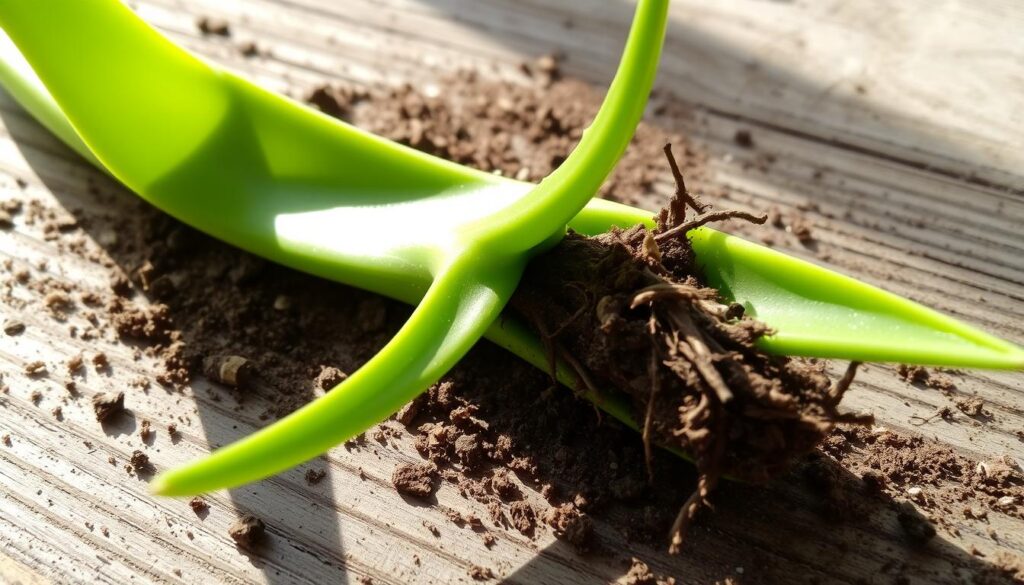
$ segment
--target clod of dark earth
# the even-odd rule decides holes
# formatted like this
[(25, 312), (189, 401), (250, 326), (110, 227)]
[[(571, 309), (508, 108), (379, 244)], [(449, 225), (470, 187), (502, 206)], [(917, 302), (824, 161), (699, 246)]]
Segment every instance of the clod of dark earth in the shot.
[(348, 376), (338, 368), (331, 366), (323, 366), (320, 371), (315, 380), (316, 385), (322, 390), (330, 390), (345, 380)]
[(8, 319), (4, 324), (3, 330), (6, 335), (13, 336), (20, 335), (26, 330), (26, 326), (23, 322), (13, 319)]
[(251, 551), (258, 547), (264, 538), (266, 529), (265, 523), (259, 518), (250, 514), (246, 514), (235, 521), (228, 529), (228, 534), (240, 548)]
[(226, 37), (231, 35), (230, 24), (225, 20), (220, 18), (203, 16), (196, 20), (196, 26), (201, 33), (208, 35), (222, 36)]
[(737, 211), (715, 211), (689, 193), (668, 145), (664, 148), (677, 185), (675, 197), (659, 214), (657, 229), (652, 233), (640, 226), (589, 238), (573, 234), (531, 263), (510, 305), (530, 323), (552, 353), (572, 366), (579, 380), (578, 392), (598, 394), (611, 388), (626, 393), (633, 400), (635, 421), (641, 426), (649, 462), (652, 443), (676, 447), (693, 456), (700, 474), (698, 487), (683, 506), (671, 530), (671, 551), (678, 552), (685, 529), (724, 474), (752, 481), (765, 481), (789, 469), (798, 458), (812, 450), (841, 422), (870, 424), (872, 417), (839, 413), (838, 406), (855, 373), (855, 362), (840, 382), (832, 386), (821, 368), (799, 360), (770, 356), (755, 348), (756, 340), (771, 331), (763, 324), (744, 316), (742, 306), (721, 300), (717, 291), (703, 284), (686, 232), (708, 223), (733, 218), (764, 224), (767, 218)]
[(140, 450), (134, 450), (130, 458), (129, 463), (131, 469), (138, 473), (148, 474), (153, 472), (154, 468), (147, 454)]
[(124, 392), (108, 392), (95, 395), (92, 400), (96, 420), (102, 423), (108, 421), (115, 415), (124, 410)]
[(313, 469), (308, 469), (305, 474), (304, 477), (307, 483), (312, 486), (318, 484), (325, 478), (327, 474), (326, 470), (320, 469), (315, 470)]
[(198, 496), (194, 496), (189, 502), (190, 507), (197, 516), (205, 517), (209, 509), (209, 504), (202, 498)]
[(23, 370), (26, 375), (32, 377), (40, 377), (46, 375), (47, 369), (45, 362), (37, 360), (26, 363)]
[(435, 491), (437, 471), (433, 464), (417, 464), (405, 463), (396, 467), (392, 476), (392, 482), (396, 490), (401, 493), (418, 498), (427, 498)]

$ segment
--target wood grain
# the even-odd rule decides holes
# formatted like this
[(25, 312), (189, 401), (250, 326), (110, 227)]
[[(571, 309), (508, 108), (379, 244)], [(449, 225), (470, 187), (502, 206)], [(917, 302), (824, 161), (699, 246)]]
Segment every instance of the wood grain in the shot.
[[(0, 338), (0, 370), (11, 391), (0, 399), (0, 434), (10, 435), (11, 446), (0, 446), (0, 579), (13, 582), (345, 583), (369, 576), (376, 583), (469, 582), (468, 568), (477, 563), (516, 583), (598, 583), (622, 577), (633, 554), (683, 582), (710, 582), (730, 576), (747, 583), (786, 572), (824, 582), (869, 582), (889, 567), (902, 565), (912, 581), (943, 581), (986, 561), (967, 552), (972, 546), (990, 558), (1000, 550), (1024, 555), (1024, 523), (999, 513), (989, 516), (1000, 540), (965, 525), (958, 538), (942, 532), (925, 553), (908, 553), (884, 518), (854, 527), (829, 526), (813, 511), (813, 499), (797, 485), (725, 486), (714, 518), (700, 524), (683, 556), (671, 557), (654, 547), (626, 543), (610, 524), (597, 526), (612, 555), (582, 558), (544, 531), (534, 540), (503, 530), (491, 550), (470, 530), (458, 529), (444, 518), (447, 508), (487, 516), (483, 507), (442, 486), (435, 506), (409, 506), (390, 487), (391, 470), (413, 453), (407, 434), (393, 445), (333, 450), (327, 458), (258, 484), (211, 496), (209, 516), (199, 520), (184, 501), (152, 498), (144, 481), (126, 474), (124, 466), (133, 449), (146, 449), (159, 469), (177, 465), (259, 428), (264, 403), (217, 401), (202, 380), (182, 394), (132, 392), (129, 405), (137, 424), (148, 418), (158, 430), (154, 445), (143, 446), (132, 425), (102, 430), (91, 415), (89, 395), (124, 388), (155, 365), (110, 338), (86, 343), (67, 334), (80, 315), (63, 324), (38, 315), (39, 297), (17, 286), (0, 302), (0, 320), (15, 316), (29, 325), (25, 335)], [(675, 1), (659, 87), (680, 97), (694, 113), (681, 129), (712, 154), (706, 187), (741, 208), (760, 209), (776, 204), (785, 214), (810, 203), (816, 243), (813, 249), (785, 239), (779, 247), (938, 308), (1018, 343), (1024, 343), (1024, 156), (1024, 82), (1019, 65), (1024, 59), (1024, 10), (1018, 2), (773, 2), (752, 0), (712, 3)], [(149, 0), (135, 3), (139, 14), (181, 44), (273, 89), (298, 94), (326, 78), (361, 82), (426, 82), (458, 67), (479, 66), (488, 75), (515, 79), (519, 61), (553, 50), (564, 52), (568, 72), (598, 83), (608, 82), (631, 14), (629, 3), (590, 0), (558, 4), (535, 0)], [(0, 95), (0, 197), (10, 197), (24, 178), (28, 195), (52, 206), (130, 213), (129, 196), (60, 145), (22, 112), (5, 93)], [(1024, 374), (967, 371), (955, 376), (959, 393), (980, 396), (995, 416), (985, 423), (939, 424), (925, 429), (973, 459), (1024, 455)], [(904, 384), (889, 367), (869, 366), (857, 382), (848, 404), (876, 412), (884, 425), (902, 429), (945, 404), (945, 397)], [(0, 261), (98, 289), (108, 286), (103, 268), (61, 251), (35, 227), (0, 232)], [(269, 546), (255, 557), (240, 553), (226, 535), (237, 510), (258, 510), (270, 530)], [(110, 376), (91, 372), (74, 399), (62, 387), (64, 361), (83, 350), (107, 352), (113, 365)], [(194, 26), (197, 15), (223, 16), (232, 23), (231, 39), (201, 37)], [(25, 362), (45, 360), (52, 375), (30, 380), (21, 373)], [(236, 44), (254, 38), (270, 55), (245, 60)], [(329, 469), (326, 481), (311, 487), (302, 478), (309, 466)], [(742, 149), (732, 140), (738, 128), (752, 131), (756, 148)], [(183, 433), (174, 443), (162, 429), (175, 420)], [(89, 185), (100, 185), (109, 198), (91, 195)], [(423, 523), (439, 526), (442, 537), (435, 538)], [(64, 412), (60, 422), (49, 413), (59, 404)], [(86, 246), (103, 256), (103, 247), (91, 240)]]

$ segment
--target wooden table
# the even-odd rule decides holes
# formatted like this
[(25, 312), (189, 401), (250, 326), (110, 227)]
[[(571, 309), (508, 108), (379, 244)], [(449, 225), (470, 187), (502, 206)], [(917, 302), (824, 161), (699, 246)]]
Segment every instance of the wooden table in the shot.
[[(1018, 343), (1024, 343), (1024, 53), (1024, 4), (1003, 0), (848, 2), (842, 0), (705, 2), (676, 0), (658, 85), (693, 105), (688, 135), (712, 154), (710, 178), (736, 205), (787, 210), (813, 203), (839, 211), (831, 217), (805, 210), (816, 225), (817, 250), (791, 245), (788, 250), (931, 306)], [(407, 435), (403, 447), (331, 452), (328, 479), (315, 487), (304, 483), (301, 468), (256, 485), (212, 496), (210, 516), (200, 521), (184, 501), (152, 498), (145, 485), (106, 461), (111, 454), (122, 462), (141, 445), (137, 433), (105, 434), (97, 428), (88, 399), (65, 403), (62, 422), (50, 415), (61, 379), (28, 380), (22, 366), (39, 358), (54, 368), (85, 347), (106, 350), (114, 366), (110, 378), (91, 377), (83, 393), (122, 388), (151, 365), (112, 340), (85, 343), (69, 337), (66, 326), (24, 313), (30, 332), (18, 337), (0, 336), (0, 370), (10, 388), (0, 407), (0, 432), (12, 440), (0, 449), (0, 578), (4, 582), (190, 582), (345, 583), (369, 577), (376, 583), (471, 581), (466, 569), (477, 563), (516, 583), (606, 582), (625, 574), (622, 556), (640, 555), (657, 571), (689, 583), (731, 579), (751, 583), (789, 570), (797, 581), (881, 583), (883, 568), (901, 564), (910, 580), (953, 579), (952, 567), (985, 560), (1000, 550), (1024, 555), (1024, 523), (996, 513), (989, 518), (1000, 539), (965, 525), (958, 537), (943, 531), (923, 552), (893, 542), (891, 527), (853, 533), (800, 509), (808, 496), (797, 486), (742, 490), (744, 503), (721, 502), (717, 516), (696, 528), (702, 533), (680, 557), (619, 541), (615, 532), (597, 528), (617, 556), (583, 558), (544, 531), (535, 540), (502, 531), (494, 549), (445, 520), (446, 509), (487, 513), (443, 486), (434, 507), (406, 505), (388, 484), (395, 464), (412, 458)], [(369, 83), (427, 80), (465, 65), (479, 66), (487, 75), (514, 76), (518, 62), (555, 50), (564, 53), (567, 72), (602, 85), (610, 79), (631, 13), (631, 4), (606, 0), (551, 2), (529, 0), (148, 0), (131, 2), (142, 17), (188, 48), (276, 90), (298, 94), (327, 78)], [(97, 174), (38, 127), (4, 93), (0, 93), (0, 199), (14, 193), (21, 178), (29, 195), (52, 205), (75, 198)], [(944, 424), (927, 430), (972, 459), (1024, 455), (1024, 374), (970, 371), (957, 377), (958, 393), (981, 396), (994, 417), (983, 424)], [(188, 420), (176, 445), (160, 436), (149, 454), (164, 469), (259, 427), (259, 403), (237, 410), (209, 404), (203, 392), (180, 394), (155, 391), (136, 399), (135, 410)], [(946, 404), (942, 394), (917, 389), (897, 379), (891, 367), (870, 366), (857, 381), (848, 405), (875, 411), (883, 425), (900, 428)], [(0, 233), (0, 258), (55, 276), (103, 286), (105, 276), (75, 255), (63, 255), (31, 225)], [(226, 535), (237, 509), (258, 510), (270, 526), (269, 546), (258, 556), (241, 555)], [(233, 38), (202, 37), (194, 24), (198, 15), (226, 17)], [(41, 300), (21, 289), (0, 303), (0, 319), (19, 315), (22, 303), (37, 307)], [(235, 46), (253, 38), (271, 54), (245, 60)], [(742, 149), (732, 140), (737, 129), (751, 130), (756, 149)], [(769, 155), (776, 161), (763, 170), (749, 169), (752, 158)], [(440, 526), (442, 539), (431, 537), (422, 522)], [(44, 397), (37, 407), (30, 398), (37, 389)]]

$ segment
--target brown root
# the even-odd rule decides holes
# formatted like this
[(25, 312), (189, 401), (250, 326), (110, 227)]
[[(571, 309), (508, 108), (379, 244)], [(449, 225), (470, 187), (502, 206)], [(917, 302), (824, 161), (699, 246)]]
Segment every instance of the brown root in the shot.
[[(558, 330), (552, 340), (588, 389), (616, 389), (631, 396), (644, 444), (649, 478), (653, 444), (675, 447), (691, 454), (698, 470), (698, 486), (682, 506), (671, 529), (671, 551), (678, 552), (689, 523), (708, 502), (708, 497), (724, 475), (747, 480), (764, 480), (785, 470), (795, 459), (813, 449), (839, 422), (868, 423), (871, 417), (838, 412), (838, 404), (854, 379), (857, 363), (851, 363), (844, 376), (832, 386), (820, 365), (765, 354), (756, 347), (757, 339), (771, 332), (766, 326), (745, 316), (742, 306), (720, 301), (718, 291), (701, 284), (686, 232), (700, 225), (732, 217), (762, 223), (766, 218), (737, 211), (713, 211), (687, 191), (669, 148), (665, 148), (677, 183), (676, 198), (659, 216), (659, 227), (653, 234), (639, 227), (586, 239), (574, 234), (531, 264), (512, 303), (541, 332)], [(688, 207), (697, 215), (691, 219), (686, 218)], [(571, 282), (572, 296), (563, 293)]]

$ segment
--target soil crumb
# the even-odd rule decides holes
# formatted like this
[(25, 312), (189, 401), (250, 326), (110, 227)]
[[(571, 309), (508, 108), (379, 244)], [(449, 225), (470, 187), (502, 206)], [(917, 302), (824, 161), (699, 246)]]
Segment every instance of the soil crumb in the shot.
[(150, 473), (154, 471), (154, 468), (147, 454), (140, 450), (134, 450), (130, 458), (129, 463), (131, 469), (137, 473)]
[(105, 392), (94, 396), (92, 402), (96, 420), (102, 423), (107, 421), (124, 410), (124, 401), (125, 397), (124, 392)]
[(392, 475), (392, 482), (396, 490), (403, 494), (418, 498), (427, 498), (434, 493), (436, 482), (436, 469), (430, 463), (420, 464), (405, 463), (397, 466)]
[(623, 580), (624, 585), (676, 585), (676, 580), (671, 577), (661, 577), (652, 572), (648, 565), (640, 559), (634, 557), (631, 560), (630, 568)]
[(926, 367), (900, 364), (897, 369), (898, 376), (905, 381), (912, 384), (946, 392), (951, 391), (956, 389), (956, 385), (950, 377), (942, 373), (935, 371), (929, 371)]
[(895, 499), (911, 498), (918, 507), (930, 513), (932, 521), (942, 526), (949, 526), (949, 519), (962, 515), (971, 518), (984, 518), (990, 509), (1024, 520), (1024, 507), (1017, 505), (1024, 502), (1024, 472), (1014, 458), (1005, 456), (989, 460), (973, 461), (939, 441), (918, 435), (894, 432), (890, 430), (841, 427), (833, 432), (823, 446), (823, 451), (852, 471), (859, 474), (872, 489)]
[(209, 505), (206, 500), (199, 496), (195, 496), (189, 500), (189, 506), (197, 516), (203, 516), (207, 513), (209, 509)]
[(345, 380), (348, 376), (338, 368), (330, 366), (323, 366), (315, 381), (316, 386), (320, 389), (326, 391), (330, 390)]
[(528, 536), (533, 535), (536, 525), (536, 514), (532, 507), (525, 501), (516, 501), (511, 504), (509, 508), (509, 515), (513, 526), (520, 532)]
[(754, 145), (752, 134), (749, 130), (743, 129), (735, 131), (733, 139), (736, 144), (744, 148), (752, 148)]
[(98, 352), (92, 357), (92, 362), (94, 367), (97, 372), (103, 372), (108, 371), (110, 367), (109, 360), (107, 356), (104, 352)]
[(705, 224), (733, 217), (763, 224), (767, 218), (741, 212), (717, 211), (689, 194), (669, 146), (665, 152), (677, 183), (676, 197), (658, 216), (658, 227), (652, 234), (640, 226), (588, 238), (573, 234), (531, 263), (511, 303), (547, 344), (550, 353), (565, 360), (575, 372), (578, 393), (600, 397), (606, 389), (616, 389), (632, 398), (634, 420), (642, 427), (649, 460), (652, 443), (675, 446), (694, 456), (700, 475), (699, 486), (683, 506), (672, 530), (672, 551), (678, 551), (686, 528), (724, 473), (751, 481), (765, 481), (789, 469), (801, 456), (815, 448), (839, 422), (870, 422), (871, 418), (842, 413), (837, 409), (857, 367), (853, 363), (846, 376), (833, 386), (821, 368), (804, 361), (771, 356), (756, 349), (754, 342), (771, 331), (764, 325), (743, 315), (743, 307), (720, 299), (717, 291), (702, 284), (686, 232)]
[(468, 571), (469, 576), (476, 581), (487, 581), (495, 578), (493, 571), (489, 568), (477, 565), (472, 565)]
[(231, 32), (229, 23), (224, 19), (215, 17), (203, 16), (196, 20), (196, 26), (199, 31), (205, 35), (230, 36)]
[(26, 329), (26, 325), (21, 321), (13, 319), (8, 319), (4, 324), (3, 330), (6, 335), (13, 336), (21, 335)]
[(32, 377), (41, 377), (47, 373), (47, 366), (45, 362), (37, 360), (29, 362), (24, 366), (23, 370), (26, 375)]
[(141, 440), (145, 443), (149, 444), (155, 435), (155, 431), (153, 430), (151, 422), (147, 420), (143, 420), (140, 427), (139, 435)]
[(252, 551), (261, 543), (265, 536), (266, 527), (263, 521), (259, 518), (250, 514), (246, 514), (239, 518), (229, 527), (228, 532), (229, 536), (233, 539), (237, 546), (243, 549)]
[(306, 471), (306, 472), (304, 477), (308, 485), (315, 485), (320, 483), (325, 478), (327, 474), (326, 470), (320, 469), (310, 469)]
[(578, 509), (575, 505), (567, 503), (560, 506), (550, 508), (545, 515), (544, 520), (554, 531), (555, 536), (567, 542), (580, 552), (588, 552), (594, 548), (595, 540), (595, 534), (592, 520)]

